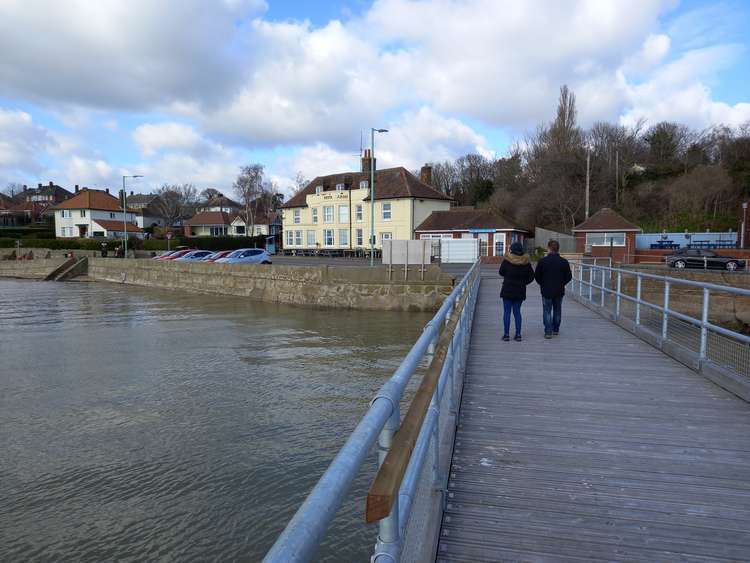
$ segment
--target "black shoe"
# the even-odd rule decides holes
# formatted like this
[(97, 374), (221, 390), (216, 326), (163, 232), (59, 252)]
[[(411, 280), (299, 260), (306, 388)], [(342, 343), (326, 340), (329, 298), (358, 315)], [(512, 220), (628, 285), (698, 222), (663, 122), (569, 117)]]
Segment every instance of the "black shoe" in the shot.
[(545, 333), (544, 338), (546, 339), (550, 339), (554, 336), (550, 333)]
[(514, 341), (518, 342), (522, 341), (522, 337), (521, 335), (517, 335), (514, 337)]
[(559, 331), (553, 331), (552, 334), (553, 336), (557, 336), (559, 335)]
[(508, 335), (504, 335), (502, 338), (502, 339), (504, 342), (508, 342), (510, 341), (510, 337)]

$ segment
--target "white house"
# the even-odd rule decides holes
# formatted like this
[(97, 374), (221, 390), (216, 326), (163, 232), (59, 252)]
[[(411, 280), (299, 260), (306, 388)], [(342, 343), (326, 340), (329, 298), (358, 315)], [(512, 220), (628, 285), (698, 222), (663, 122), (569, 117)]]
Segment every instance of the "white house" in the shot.
[(122, 238), (126, 230), (129, 237), (143, 238), (143, 231), (136, 223), (136, 215), (131, 209), (124, 214), (120, 205), (120, 201), (106, 191), (83, 188), (73, 197), (61, 203), (54, 207), (55, 223), (55, 233), (57, 238), (92, 238), (96, 237), (109, 238)]

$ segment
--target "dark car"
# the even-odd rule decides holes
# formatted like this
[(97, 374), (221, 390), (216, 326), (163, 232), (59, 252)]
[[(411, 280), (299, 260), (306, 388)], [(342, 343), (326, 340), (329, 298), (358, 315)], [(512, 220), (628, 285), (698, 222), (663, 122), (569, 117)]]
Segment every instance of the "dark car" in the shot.
[(709, 250), (689, 249), (680, 249), (665, 257), (665, 261), (668, 266), (678, 269), (692, 268), (707, 269), (718, 269), (730, 271), (735, 271), (746, 267), (745, 261), (737, 258), (719, 255)]

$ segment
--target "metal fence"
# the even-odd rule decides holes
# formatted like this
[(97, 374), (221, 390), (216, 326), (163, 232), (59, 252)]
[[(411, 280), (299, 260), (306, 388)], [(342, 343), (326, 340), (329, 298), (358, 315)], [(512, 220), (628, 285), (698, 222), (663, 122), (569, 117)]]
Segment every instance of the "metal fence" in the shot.
[(693, 360), (692, 365), (700, 371), (706, 364), (718, 367), (740, 377), (746, 383), (750, 383), (750, 337), (720, 324), (718, 306), (712, 312), (712, 303), (723, 303), (724, 309), (735, 310), (750, 306), (750, 290), (739, 288), (598, 265), (581, 261), (572, 261), (573, 277), (573, 298), (595, 307), (617, 322), (628, 322), (639, 332), (647, 331), (651, 341), (666, 351), (673, 345), (680, 347)]
[[(394, 374), (381, 388), (372, 401), (369, 408), (332, 462), (265, 557), (264, 561), (283, 563), (312, 560), (343, 500), (377, 440), (378, 465), (382, 465), (401, 425), (401, 401), (411, 377), (424, 361), (431, 361), (437, 344), (446, 325), (455, 324), (447, 354), (442, 365), (438, 382), (428, 412), (424, 418), (395, 502), (388, 516), (380, 521), (373, 561), (399, 561), (414, 499), (422, 483), (427, 460), (432, 458), (431, 485), (444, 478), (437, 467), (440, 421), (446, 404), (455, 411), (460, 393), (474, 311), (481, 277), (477, 261), (449, 295)], [(450, 321), (459, 315), (457, 324)]]

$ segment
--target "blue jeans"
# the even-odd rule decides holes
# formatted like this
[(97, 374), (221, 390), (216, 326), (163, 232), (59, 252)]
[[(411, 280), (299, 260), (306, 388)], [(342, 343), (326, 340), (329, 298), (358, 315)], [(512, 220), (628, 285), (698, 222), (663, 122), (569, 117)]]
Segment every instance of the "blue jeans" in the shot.
[(561, 295), (560, 297), (548, 298), (543, 297), (543, 319), (545, 334), (551, 334), (554, 332), (559, 332), (561, 321), (561, 309), (563, 297)]
[(521, 336), (521, 327), (522, 323), (521, 310), (522, 300), (507, 299), (503, 297), (503, 303), (504, 313), (503, 317), (504, 327), (504, 335), (509, 335), (510, 329), (511, 311), (515, 321), (515, 336)]

